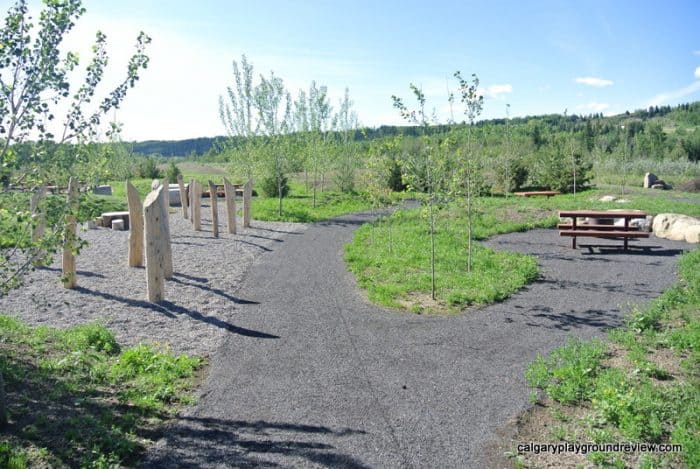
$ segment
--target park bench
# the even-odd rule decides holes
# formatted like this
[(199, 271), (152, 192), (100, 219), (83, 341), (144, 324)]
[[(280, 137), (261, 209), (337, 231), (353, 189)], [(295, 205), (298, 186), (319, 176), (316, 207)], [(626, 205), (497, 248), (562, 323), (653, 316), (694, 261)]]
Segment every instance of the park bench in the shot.
[(556, 191), (529, 191), (525, 192), (515, 192), (514, 194), (517, 196), (525, 197), (536, 196), (545, 196), (548, 198), (552, 196), (560, 194), (560, 192)]
[[(567, 236), (572, 237), (572, 248), (576, 249), (576, 241), (577, 237), (593, 237), (624, 240), (624, 249), (628, 250), (628, 243), (629, 239), (638, 238), (649, 238), (649, 232), (641, 231), (635, 226), (630, 226), (630, 220), (634, 219), (645, 218), (647, 213), (639, 211), (609, 211), (587, 210), (572, 210), (570, 211), (559, 211), (559, 218), (571, 218), (573, 222), (559, 224), (560, 236)], [(589, 224), (577, 222), (579, 218), (587, 218), (596, 219), (598, 223)], [(624, 220), (624, 225), (620, 226), (614, 224), (615, 219), (620, 219)], [(604, 223), (609, 220), (611, 224)]]
[(109, 228), (113, 227), (112, 226), (112, 220), (124, 220), (124, 228), (128, 230), (129, 224), (129, 211), (117, 211), (115, 212), (106, 212), (96, 219), (98, 226)]

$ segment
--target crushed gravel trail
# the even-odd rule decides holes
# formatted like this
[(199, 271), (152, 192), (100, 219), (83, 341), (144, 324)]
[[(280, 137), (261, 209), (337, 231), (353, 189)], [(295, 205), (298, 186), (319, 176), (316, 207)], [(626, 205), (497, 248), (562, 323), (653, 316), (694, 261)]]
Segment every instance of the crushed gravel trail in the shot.
[(214, 357), (198, 405), (185, 412), (146, 456), (145, 467), (486, 467), (486, 448), (496, 437), (496, 431), (530, 405), (523, 372), (538, 353), (546, 353), (572, 336), (587, 338), (603, 335), (605, 330), (621, 324), (623, 316), (632, 306), (654, 298), (675, 281), (677, 257), (692, 245), (655, 238), (631, 242), (636, 248), (626, 253), (615, 246), (621, 242), (604, 240), (589, 248), (570, 249), (570, 240), (558, 237), (556, 230), (539, 230), (498, 236), (486, 242), (494, 248), (533, 254), (538, 258), (542, 277), (506, 301), (451, 316), (421, 316), (379, 308), (367, 302), (342, 260), (342, 246), (350, 240), (354, 229), (370, 218), (368, 214), (357, 214), (311, 225), (304, 231), (285, 235), (279, 250), (252, 266), (236, 293), (246, 301), (235, 304), (235, 326), (248, 333), (229, 331)]

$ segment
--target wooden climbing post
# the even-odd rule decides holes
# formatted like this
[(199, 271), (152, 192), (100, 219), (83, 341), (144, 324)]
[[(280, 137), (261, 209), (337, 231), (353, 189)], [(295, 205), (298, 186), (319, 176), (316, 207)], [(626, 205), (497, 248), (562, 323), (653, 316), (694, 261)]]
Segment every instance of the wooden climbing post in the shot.
[(131, 267), (144, 266), (144, 230), (143, 207), (137, 189), (127, 180), (126, 185), (127, 198), (129, 211), (129, 237), (128, 260), (128, 265)]
[(225, 201), (226, 205), (228, 231), (231, 235), (236, 233), (236, 213), (235, 192), (235, 188), (230, 182), (227, 178), (224, 178)]
[(34, 221), (32, 229), (32, 242), (36, 242), (43, 237), (45, 230), (45, 216), (43, 212), (39, 207), (40, 204), (46, 193), (46, 187), (41, 185), (32, 196), (30, 202), (30, 209), (32, 214), (32, 218)]
[(243, 198), (243, 226), (247, 228), (250, 227), (251, 204), (252, 196), (252, 179), (249, 179), (246, 183), (244, 187)]
[(165, 221), (163, 217), (164, 209), (163, 204), (164, 200), (161, 194), (163, 190), (163, 185), (152, 191), (146, 196), (143, 207), (143, 212), (145, 235), (146, 242), (145, 247), (146, 269), (147, 279), (147, 297), (148, 301), (157, 303), (164, 300), (164, 241)]
[(177, 176), (177, 182), (179, 187), (179, 191), (182, 210), (183, 218), (188, 219), (188, 199), (186, 195), (186, 192), (182, 175), (181, 174)]
[(77, 241), (77, 232), (76, 213), (78, 206), (78, 181), (72, 176), (69, 181), (68, 190), (68, 213), (65, 219), (65, 224), (62, 262), (63, 284), (64, 288), (71, 289), (77, 287), (76, 265), (75, 252)]
[(196, 231), (201, 231), (201, 199), (202, 189), (201, 185), (198, 181), (194, 181), (193, 186), (191, 190), (193, 193), (193, 206), (192, 204), (193, 214), (192, 214), (194, 229)]
[(171, 243), (169, 224), (169, 186), (167, 178), (163, 180), (162, 190), (160, 193), (160, 197), (162, 201), (160, 205), (163, 211), (162, 217), (163, 221), (162, 226), (163, 250), (163, 275), (165, 279), (171, 279), (173, 275), (173, 267)]
[(212, 227), (213, 237), (219, 237), (218, 220), (218, 192), (215, 184), (210, 180), (208, 182), (210, 195), (212, 218)]

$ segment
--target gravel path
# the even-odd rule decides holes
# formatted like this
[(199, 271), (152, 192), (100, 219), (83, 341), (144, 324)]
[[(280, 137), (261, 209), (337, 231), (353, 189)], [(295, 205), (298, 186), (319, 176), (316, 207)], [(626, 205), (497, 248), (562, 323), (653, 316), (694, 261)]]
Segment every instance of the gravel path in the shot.
[[(256, 333), (230, 334), (215, 356), (198, 405), (187, 411), (152, 449), (143, 464), (147, 467), (486, 467), (486, 449), (496, 437), (496, 431), (530, 405), (523, 375), (526, 365), (537, 356), (565, 342), (568, 336), (591, 337), (620, 324), (624, 313), (633, 305), (652, 299), (675, 281), (677, 256), (691, 245), (654, 238), (631, 243), (645, 248), (624, 252), (614, 247), (569, 249), (569, 240), (558, 237), (556, 230), (539, 230), (496, 237), (487, 243), (493, 247), (538, 255), (542, 277), (505, 302), (451, 316), (421, 316), (382, 309), (369, 304), (342, 262), (342, 247), (368, 215), (352, 215), (310, 226), (302, 235), (287, 235), (283, 248), (252, 268), (239, 290), (248, 303), (237, 306), (236, 326)], [(603, 240), (600, 244), (620, 244)]]
[(179, 208), (170, 217), (174, 272), (174, 279), (166, 282), (166, 302), (157, 306), (146, 301), (146, 273), (144, 268), (127, 267), (128, 232), (101, 228), (82, 232), (80, 236), (90, 243), (77, 257), (78, 289), (66, 290), (61, 286), (60, 253), (52, 266), (34, 271), (27, 277), (25, 286), (0, 299), (0, 312), (19, 317), (30, 324), (63, 328), (99, 320), (112, 330), (121, 344), (132, 345), (142, 342), (155, 342), (169, 345), (173, 352), (210, 355), (219, 348), (226, 336), (231, 334), (259, 336), (254, 332), (237, 325), (237, 316), (247, 301), (246, 295), (237, 293), (243, 279), (250, 266), (282, 247), (286, 234), (304, 232), (306, 225), (254, 221), (252, 229), (244, 229), (239, 219), (239, 234), (229, 235), (224, 224), (225, 217), (224, 204), (219, 202), (220, 238), (213, 238), (210, 206), (202, 206), (202, 231), (196, 233), (188, 220), (183, 219)]

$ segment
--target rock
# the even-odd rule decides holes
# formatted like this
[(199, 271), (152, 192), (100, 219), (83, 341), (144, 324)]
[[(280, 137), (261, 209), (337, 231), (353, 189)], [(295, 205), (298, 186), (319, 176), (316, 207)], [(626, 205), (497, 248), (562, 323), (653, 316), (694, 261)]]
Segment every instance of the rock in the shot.
[(116, 219), (112, 220), (112, 229), (118, 231), (124, 231), (125, 229), (125, 224), (123, 219)]
[(600, 198), (599, 201), (604, 202), (612, 202), (616, 200), (617, 199), (615, 196), (609, 195), (607, 195)]
[(151, 187), (152, 190), (156, 190), (161, 184), (161, 181), (157, 179), (153, 179), (155, 180), (152, 180)]
[(615, 202), (621, 204), (628, 203), (631, 201), (627, 199), (618, 199), (616, 200), (615, 201)]
[(646, 173), (644, 179), (644, 188), (652, 188), (653, 185), (657, 182), (658, 178), (655, 174), (651, 173)]
[(630, 226), (635, 227), (640, 231), (651, 232), (652, 227), (653, 217), (647, 215), (645, 219), (634, 219), (630, 220)]
[(175, 185), (174, 189), (171, 184), (168, 192), (169, 196), (169, 205), (172, 206), (180, 206), (181, 204), (179, 186)]
[(685, 215), (665, 213), (666, 214), (658, 214), (653, 220), (652, 228), (655, 236), (668, 239), (680, 241), (685, 241), (691, 243), (698, 243), (700, 228), (700, 219)]
[(672, 189), (672, 186), (659, 179), (651, 186), (652, 189), (663, 190), (668, 190)]
[(89, 229), (95, 229), (97, 228), (97, 224), (96, 221), (91, 219), (92, 220), (87, 220), (86, 224), (86, 228)]
[(112, 194), (112, 187), (109, 185), (102, 185), (95, 187), (93, 190), (93, 194), (100, 195), (107, 195), (111, 196)]

